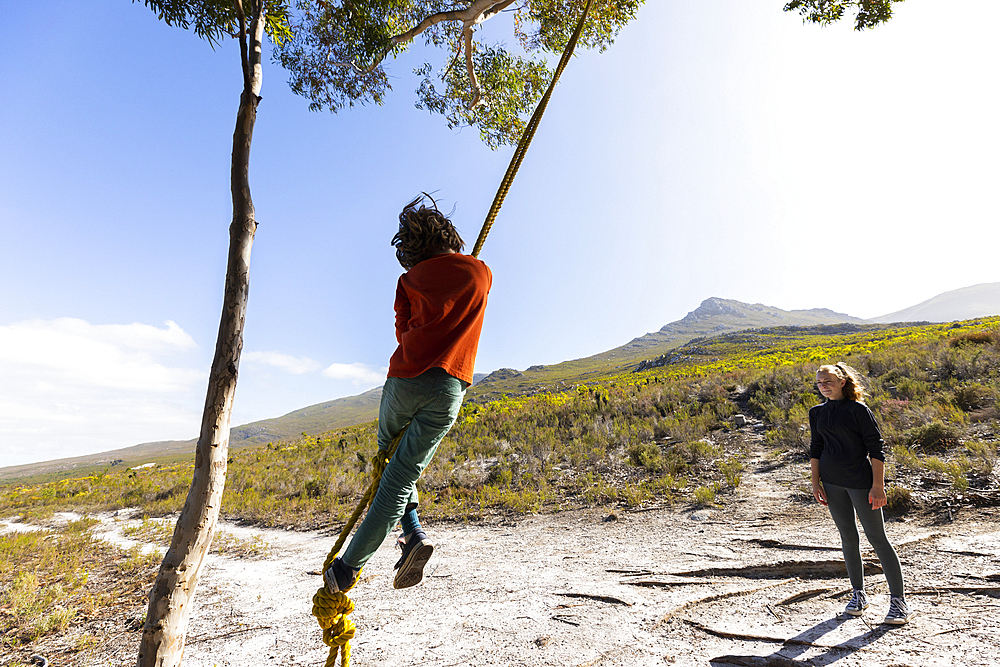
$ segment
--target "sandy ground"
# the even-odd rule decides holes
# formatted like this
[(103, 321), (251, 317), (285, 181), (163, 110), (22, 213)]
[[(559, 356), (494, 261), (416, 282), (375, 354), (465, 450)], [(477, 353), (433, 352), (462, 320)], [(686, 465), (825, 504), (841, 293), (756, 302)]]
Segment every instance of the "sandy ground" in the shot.
[[(392, 566), (397, 556), (391, 536), (365, 569), (352, 597), (356, 604), (352, 665), (389, 667), (483, 665), (525, 666), (766, 665), (910, 666), (997, 665), (996, 638), (1000, 629), (1000, 584), (1000, 526), (996, 510), (964, 510), (940, 526), (928, 517), (889, 522), (888, 531), (900, 554), (915, 618), (903, 628), (880, 624), (888, 606), (887, 588), (872, 553), (868, 588), (874, 603), (861, 619), (841, 615), (850, 593), (834, 527), (824, 507), (806, 501), (801, 491), (804, 466), (771, 466), (750, 458), (743, 485), (722, 509), (693, 511), (676, 508), (638, 512), (580, 511), (487, 525), (427, 525), (436, 549), (421, 585), (398, 592), (391, 587)], [(272, 548), (264, 559), (244, 560), (210, 555), (201, 575), (186, 646), (185, 664), (191, 667), (264, 667), (272, 665), (322, 665), (328, 652), (311, 612), (311, 597), (322, 580), (316, 573), (336, 535), (223, 528), (238, 535), (261, 534)], [(139, 632), (130, 631), (94, 650), (82, 664), (133, 665)]]

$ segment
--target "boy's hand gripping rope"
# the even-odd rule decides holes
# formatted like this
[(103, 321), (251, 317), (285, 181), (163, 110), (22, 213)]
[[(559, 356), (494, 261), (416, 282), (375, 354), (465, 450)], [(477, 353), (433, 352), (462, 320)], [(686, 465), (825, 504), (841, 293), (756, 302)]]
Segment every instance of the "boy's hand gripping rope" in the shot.
[[(574, 32), (563, 53), (552, 80), (530, 119), (520, 140), (493, 202), (472, 252), (472, 257), (478, 257), (487, 236), (496, 218), (540, 122), (556, 84), (572, 55), (583, 29), (593, 0), (587, 1)], [(345, 592), (330, 593), (324, 584), (313, 597), (313, 613), (324, 632), (323, 641), (331, 649), (326, 662), (326, 667), (335, 667), (338, 652), (341, 657), (341, 667), (350, 667), (350, 640), (355, 636), (356, 626), (348, 616), (354, 609), (354, 605)], [(377, 492), (382, 473), (394, 453), (405, 429), (392, 442), (387, 451), (379, 450), (372, 459), (373, 471), (371, 485), (342, 531), (337, 541), (324, 562), (322, 572), (326, 571), (332, 564), (361, 514), (369, 505)]]

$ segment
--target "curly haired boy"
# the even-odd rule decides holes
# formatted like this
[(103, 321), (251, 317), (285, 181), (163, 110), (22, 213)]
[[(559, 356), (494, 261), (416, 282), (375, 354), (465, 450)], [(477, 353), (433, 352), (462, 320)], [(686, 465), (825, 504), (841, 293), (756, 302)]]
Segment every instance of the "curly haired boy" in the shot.
[(438, 210), (432, 198), (428, 207), (420, 196), (406, 205), (399, 217), (399, 228), (391, 243), (405, 272), (398, 280), (395, 301), (395, 327), (398, 346), (391, 358), (379, 408), (378, 447), (386, 450), (396, 436), (406, 429), (392, 458), (387, 465), (369, 511), (344, 552), (323, 575), (330, 592), (344, 591), (353, 586), (361, 569), (399, 521), (403, 532), (397, 542), (403, 552), (395, 567), (394, 588), (401, 589), (419, 584), (434, 547), (419, 523), (416, 481), (433, 457), (438, 445), (454, 424), (468, 386), (472, 383), (474, 365), (492, 274), (484, 262), (460, 252), (465, 244), (449, 219)]

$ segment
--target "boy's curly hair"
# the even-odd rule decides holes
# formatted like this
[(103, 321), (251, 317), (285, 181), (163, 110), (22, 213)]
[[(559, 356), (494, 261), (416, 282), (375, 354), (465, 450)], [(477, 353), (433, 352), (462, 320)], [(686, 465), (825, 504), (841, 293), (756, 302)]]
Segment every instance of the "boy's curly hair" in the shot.
[[(420, 262), (434, 255), (451, 250), (457, 252), (462, 250), (465, 244), (450, 220), (439, 211), (433, 198), (425, 193), (407, 204), (399, 215), (399, 230), (393, 237), (391, 243), (396, 249), (396, 256), (403, 268), (409, 270)], [(425, 197), (431, 201), (431, 207), (425, 206), (423, 202)]]
[(863, 403), (867, 395), (859, 372), (841, 361), (833, 365), (823, 365), (817, 371), (824, 371), (834, 375), (846, 381), (843, 390), (844, 397), (851, 400)]

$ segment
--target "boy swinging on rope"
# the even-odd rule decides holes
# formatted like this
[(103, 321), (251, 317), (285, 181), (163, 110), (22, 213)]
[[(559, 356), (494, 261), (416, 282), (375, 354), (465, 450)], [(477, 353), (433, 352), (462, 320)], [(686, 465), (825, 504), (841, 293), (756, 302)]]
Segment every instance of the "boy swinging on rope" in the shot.
[(388, 448), (396, 436), (406, 427), (395, 453), (384, 470), (375, 499), (346, 550), (324, 573), (325, 586), (332, 593), (349, 590), (356, 582), (359, 572), (399, 521), (403, 531), (396, 544), (403, 552), (395, 566), (394, 589), (418, 585), (434, 548), (417, 517), (418, 495), (415, 483), (456, 419), (467, 388), (472, 382), (475, 358), (492, 276), (484, 262), (460, 252), (465, 244), (449, 219), (440, 212), (432, 198), (428, 207), (421, 196), (406, 205), (399, 217), (399, 228), (392, 241), (398, 260), (406, 271), (398, 280), (394, 307), (397, 348), (391, 358), (380, 404), (377, 439), (380, 450)]

